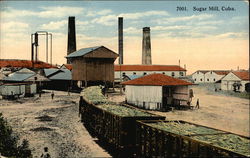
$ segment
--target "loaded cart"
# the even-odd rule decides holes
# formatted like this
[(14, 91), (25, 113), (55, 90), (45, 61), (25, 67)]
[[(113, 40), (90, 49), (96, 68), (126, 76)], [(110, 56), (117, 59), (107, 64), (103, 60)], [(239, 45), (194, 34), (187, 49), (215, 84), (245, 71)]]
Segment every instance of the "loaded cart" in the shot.
[(93, 97), (91, 98), (87, 96), (91, 93), (86, 93), (89, 91), (85, 91), (85, 94), (83, 94), (83, 105), (81, 106), (81, 110), (82, 120), (85, 126), (92, 132), (101, 140), (106, 142), (117, 151), (118, 157), (120, 156), (124, 157), (125, 156), (130, 156), (136, 153), (136, 120), (165, 120), (165, 117), (156, 115), (139, 110), (136, 108), (119, 105), (113, 103), (106, 100), (99, 96), (94, 98), (99, 98), (94, 101)]
[(183, 121), (164, 121), (150, 120), (148, 121), (137, 121), (136, 139), (137, 151), (137, 155), (140, 157), (153, 157), (157, 156), (162, 157), (206, 157), (210, 158), (215, 157), (250, 157), (250, 150), (249, 137), (245, 137), (228, 132)]

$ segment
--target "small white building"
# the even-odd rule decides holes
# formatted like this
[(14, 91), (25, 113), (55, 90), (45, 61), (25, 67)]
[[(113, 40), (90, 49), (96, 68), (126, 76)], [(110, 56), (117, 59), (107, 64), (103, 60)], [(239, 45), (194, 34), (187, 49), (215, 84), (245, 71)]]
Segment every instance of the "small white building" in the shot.
[(189, 101), (189, 85), (192, 85), (192, 83), (165, 75), (161, 74), (149, 74), (151, 75), (146, 75), (142, 77), (131, 80), (122, 83), (120, 84), (125, 85), (125, 88), (126, 102), (134, 105), (141, 108), (155, 110), (164, 110), (169, 108), (170, 106), (187, 105), (187, 101)]
[(220, 80), (221, 79), (231, 71), (228, 70), (199, 70), (195, 72), (192, 75), (192, 79), (194, 82), (195, 83), (214, 83)]
[(126, 75), (129, 76), (135, 75), (140, 76), (142, 76), (155, 73), (159, 73), (174, 77), (174, 78), (185, 77), (186, 75), (186, 69), (183, 68), (177, 65), (116, 65), (114, 66), (115, 74), (115, 80), (118, 81), (119, 81), (121, 76), (121, 78)]
[(242, 92), (247, 91), (249, 92), (250, 84), (249, 71), (233, 71), (228, 74), (223, 78), (221, 80), (221, 89), (224, 90), (235, 91), (233, 90)]

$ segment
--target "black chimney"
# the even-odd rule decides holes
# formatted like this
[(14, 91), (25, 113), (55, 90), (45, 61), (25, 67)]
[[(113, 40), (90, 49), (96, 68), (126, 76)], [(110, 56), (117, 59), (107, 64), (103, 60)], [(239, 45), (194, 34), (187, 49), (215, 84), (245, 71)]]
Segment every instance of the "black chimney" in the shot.
[[(67, 55), (68, 55), (73, 52), (76, 51), (76, 41), (75, 26), (75, 17), (71, 16), (68, 19), (68, 40)], [(71, 63), (70, 62), (67, 58), (67, 64)]]
[(118, 20), (118, 45), (119, 59), (119, 64), (123, 64), (123, 17), (119, 17)]

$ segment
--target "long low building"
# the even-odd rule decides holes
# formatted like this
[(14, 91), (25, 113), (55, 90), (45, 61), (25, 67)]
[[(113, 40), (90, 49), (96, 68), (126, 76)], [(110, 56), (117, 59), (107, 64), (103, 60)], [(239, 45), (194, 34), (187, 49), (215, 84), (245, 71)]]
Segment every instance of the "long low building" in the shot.
[(195, 72), (191, 75), (192, 77), (192, 79), (194, 83), (214, 83), (220, 80), (226, 75), (231, 72), (229, 71), (231, 70), (199, 70)]
[(126, 99), (127, 103), (132, 104), (141, 108), (155, 110), (165, 110), (169, 108), (170, 107), (175, 107), (181, 105), (188, 105), (187, 102), (188, 102), (190, 97), (189, 94), (189, 85), (192, 85), (192, 83), (165, 75), (161, 74), (152, 74), (124, 82), (120, 83), (125, 86), (125, 91)]
[(142, 76), (150, 74), (157, 73), (163, 74), (174, 77), (174, 78), (185, 77), (186, 75), (186, 69), (183, 68), (177, 65), (115, 65), (114, 69), (115, 71), (115, 80), (118, 81), (124, 76), (131, 76), (133, 75)]

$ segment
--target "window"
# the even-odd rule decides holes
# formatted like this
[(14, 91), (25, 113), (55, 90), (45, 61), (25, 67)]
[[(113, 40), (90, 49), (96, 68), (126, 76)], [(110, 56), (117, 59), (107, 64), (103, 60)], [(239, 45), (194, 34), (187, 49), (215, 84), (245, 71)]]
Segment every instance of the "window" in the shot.
[(184, 73), (183, 72), (179, 72), (180, 76), (184, 76)]
[(216, 81), (215, 77), (213, 80)]
[(199, 80), (202, 81), (202, 79)]
[(196, 78), (193, 80), (196, 81)]
[(196, 73), (199, 74), (199, 71)]
[(212, 70), (210, 73), (212, 74)]
[(209, 81), (209, 79), (206, 80)]
[(174, 71), (173, 73), (172, 71), (172, 77), (176, 76), (175, 75)]
[(133, 72), (133, 75), (136, 75), (136, 72)]
[(165, 72), (162, 72), (162, 74), (165, 74)]
[(144, 72), (143, 75), (146, 75), (148, 73)]
[(124, 76), (127, 74), (124, 72), (121, 74)]

